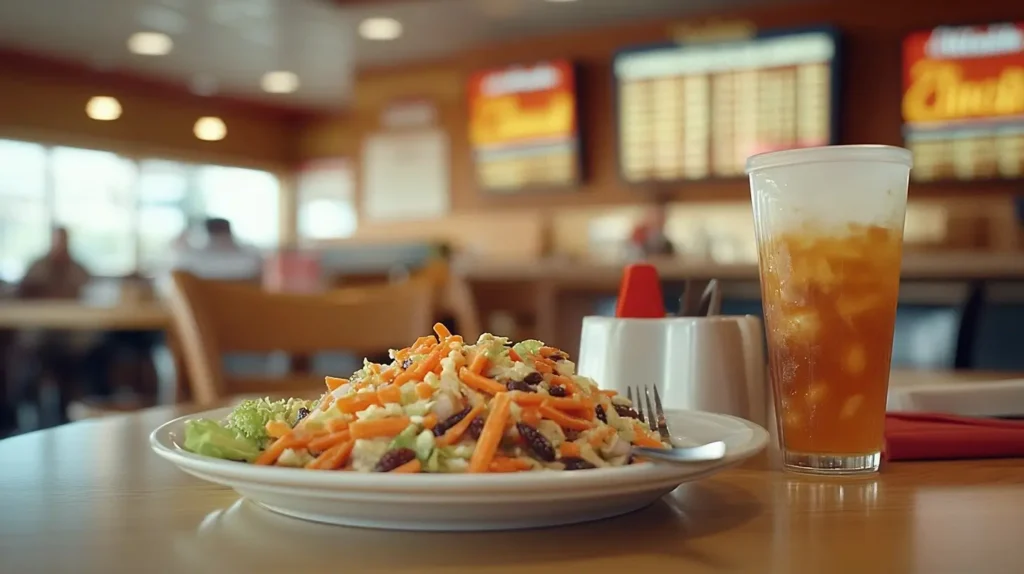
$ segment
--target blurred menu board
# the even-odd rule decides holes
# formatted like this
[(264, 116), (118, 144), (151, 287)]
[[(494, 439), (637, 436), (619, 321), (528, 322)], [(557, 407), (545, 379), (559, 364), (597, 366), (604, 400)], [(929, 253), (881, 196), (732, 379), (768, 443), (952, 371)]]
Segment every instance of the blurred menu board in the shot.
[(904, 82), (902, 107), (906, 145), (914, 154), (915, 164), (911, 174), (915, 181), (1021, 178), (1024, 173), (1024, 23), (1006, 23), (986, 26), (944, 27), (911, 35), (904, 40)]
[(500, 192), (515, 192), (526, 188), (571, 186), (580, 180), (580, 162), (574, 68), (569, 61), (550, 61), (528, 66), (517, 66), (475, 73), (469, 80), (470, 137), (478, 181), (484, 190)]
[(833, 71), (838, 37), (832, 30), (808, 30), (783, 34), (766, 34), (746, 40), (718, 43), (685, 44), (625, 51), (616, 56), (614, 67), (618, 91), (619, 159), (622, 176), (629, 182), (671, 181), (743, 176), (746, 158), (759, 152), (833, 144), (833, 96), (835, 89)]

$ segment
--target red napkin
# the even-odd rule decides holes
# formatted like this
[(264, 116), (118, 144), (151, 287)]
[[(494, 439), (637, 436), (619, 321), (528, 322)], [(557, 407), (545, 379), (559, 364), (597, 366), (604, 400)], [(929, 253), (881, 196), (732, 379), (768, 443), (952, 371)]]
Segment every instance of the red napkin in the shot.
[(886, 458), (891, 461), (906, 460), (916, 460), (1006, 458), (1024, 457), (1024, 421), (1014, 421), (994, 419), (974, 418), (932, 413), (889, 413), (886, 418)]
[(632, 264), (626, 267), (618, 295), (616, 310), (616, 318), (665, 318), (666, 312), (658, 272), (652, 264)]

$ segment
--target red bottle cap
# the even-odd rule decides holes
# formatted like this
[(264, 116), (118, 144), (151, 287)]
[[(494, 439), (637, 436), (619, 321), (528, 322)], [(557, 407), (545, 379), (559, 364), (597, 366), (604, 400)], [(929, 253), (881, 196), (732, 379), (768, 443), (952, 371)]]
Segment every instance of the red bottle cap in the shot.
[(626, 266), (618, 296), (616, 311), (616, 318), (664, 318), (666, 314), (659, 276), (655, 267), (651, 264), (642, 263)]

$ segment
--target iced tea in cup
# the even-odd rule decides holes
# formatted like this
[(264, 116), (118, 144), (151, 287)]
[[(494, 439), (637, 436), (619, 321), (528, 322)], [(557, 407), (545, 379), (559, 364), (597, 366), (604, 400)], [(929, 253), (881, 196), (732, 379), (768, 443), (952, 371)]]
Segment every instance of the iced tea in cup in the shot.
[(791, 470), (823, 474), (854, 474), (878, 471), (883, 443), (884, 420), (900, 275), (902, 245), (911, 155), (908, 150), (889, 146), (861, 145), (811, 148), (760, 154), (747, 159), (751, 190), (771, 379), (785, 467)]

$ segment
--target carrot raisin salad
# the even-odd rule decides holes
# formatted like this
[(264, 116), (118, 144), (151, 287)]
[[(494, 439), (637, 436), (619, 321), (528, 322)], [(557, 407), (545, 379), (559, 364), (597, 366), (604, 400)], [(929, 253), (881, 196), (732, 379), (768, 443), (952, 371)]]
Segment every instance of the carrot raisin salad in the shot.
[(409, 347), (390, 351), (391, 364), (366, 363), (348, 379), (327, 377), (327, 392), (316, 402), (258, 400), (244, 402), (223, 423), (201, 419), (187, 423), (185, 448), (199, 454), (266, 465), (366, 472), (422, 473), (509, 472), (544, 470), (577, 470), (630, 464), (630, 445), (661, 448), (667, 446), (639, 420), (629, 400), (611, 391), (601, 391), (591, 379), (577, 375), (566, 353), (531, 339), (513, 344), (508, 339), (486, 334), (470, 345), (438, 323), (434, 335), (422, 337)]

